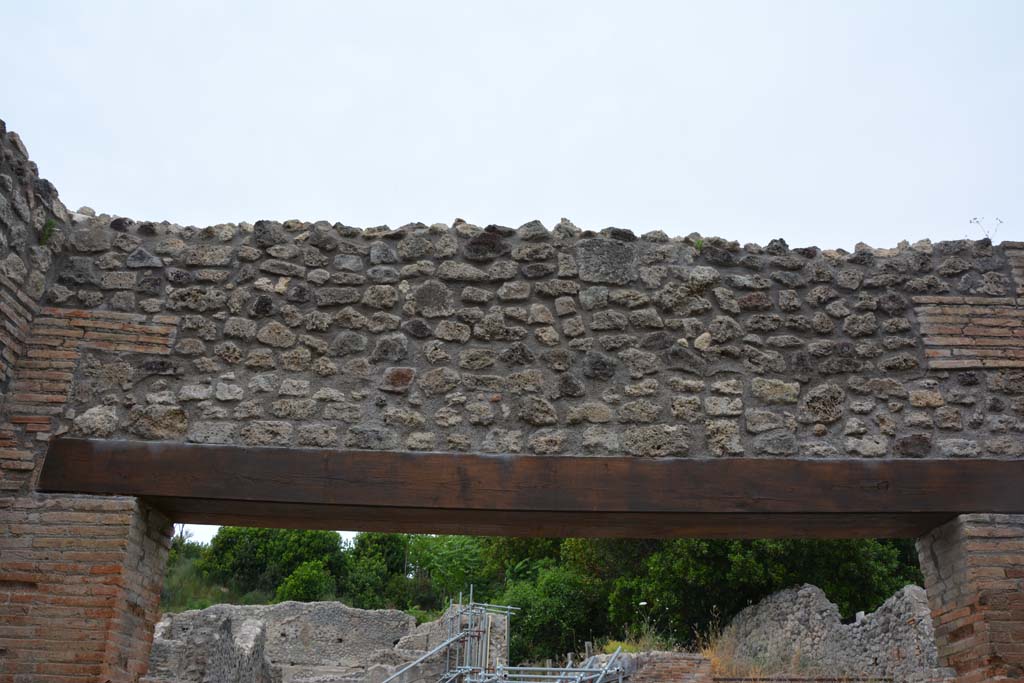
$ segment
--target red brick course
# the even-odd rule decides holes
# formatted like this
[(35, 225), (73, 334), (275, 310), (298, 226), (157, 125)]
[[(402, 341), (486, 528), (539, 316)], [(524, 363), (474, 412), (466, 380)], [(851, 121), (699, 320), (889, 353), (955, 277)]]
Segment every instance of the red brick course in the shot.
[(934, 369), (1008, 368), (1024, 367), (1024, 300), (1010, 297), (946, 296), (927, 295), (913, 297), (928, 366)]
[(699, 654), (671, 652), (655, 652), (637, 654), (637, 670), (629, 679), (630, 683), (712, 683), (711, 661)]

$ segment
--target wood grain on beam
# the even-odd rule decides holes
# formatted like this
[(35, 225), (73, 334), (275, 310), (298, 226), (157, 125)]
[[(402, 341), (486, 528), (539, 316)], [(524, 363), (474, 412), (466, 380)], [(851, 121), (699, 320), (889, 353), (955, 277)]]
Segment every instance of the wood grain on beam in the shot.
[(537, 456), (353, 451), (71, 439), (53, 441), (41, 474), (40, 491), (133, 495), (148, 499), (181, 522), (524, 535), (691, 536), (771, 537), (776, 536), (914, 536), (962, 512), (1024, 513), (1024, 461), (985, 459), (718, 459)]

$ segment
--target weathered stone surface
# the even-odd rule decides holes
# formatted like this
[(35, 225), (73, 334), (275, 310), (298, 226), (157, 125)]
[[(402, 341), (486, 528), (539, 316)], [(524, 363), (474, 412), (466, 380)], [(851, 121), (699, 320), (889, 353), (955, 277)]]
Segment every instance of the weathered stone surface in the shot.
[(297, 340), (297, 335), (279, 322), (273, 321), (260, 328), (256, 336), (257, 340), (266, 345), (281, 348), (287, 348), (293, 346)]
[[(454, 313), (453, 294), (445, 284), (437, 280), (428, 280), (412, 290), (410, 297), (418, 314), (428, 318), (450, 316)], [(462, 296), (465, 300), (465, 290)]]
[(145, 439), (176, 439), (182, 437), (186, 432), (188, 424), (188, 418), (186, 412), (181, 407), (173, 405), (162, 405), (156, 404), (134, 409), (129, 414), (127, 430), (134, 434)]
[(799, 658), (801, 676), (855, 677), (868, 676), (908, 682), (953, 680), (952, 672), (939, 668), (931, 615), (924, 589), (912, 585), (902, 588), (873, 613), (858, 616), (854, 623), (842, 623), (838, 607), (831, 603), (819, 588), (806, 584), (778, 592), (739, 613), (723, 631), (721, 642), (729, 645), (736, 667), (755, 666), (764, 671), (791, 671), (795, 658)]
[(461, 380), (459, 373), (449, 368), (437, 368), (426, 372), (421, 375), (417, 383), (423, 392), (430, 395), (444, 394), (458, 386)]
[(768, 404), (792, 404), (798, 401), (800, 390), (799, 383), (755, 377), (751, 382), (752, 393), (755, 397)]
[(118, 424), (118, 417), (116, 409), (111, 406), (97, 406), (87, 410), (75, 418), (73, 423), (75, 433), (96, 438), (108, 438), (116, 431)]
[[(204, 610), (168, 615), (157, 625), (148, 674), (140, 683), (279, 683), (283, 681), (294, 683), (343, 679), (349, 681), (367, 683), (382, 679), (441, 642), (445, 636), (443, 622), (429, 622), (417, 627), (412, 617), (397, 610), (363, 610), (351, 608), (337, 602), (285, 603), (261, 606), (217, 605)], [(428, 662), (414, 669), (409, 675), (421, 678), (435, 677), (440, 670), (437, 662)], [(494, 628), (491, 641), (497, 651), (504, 651), (504, 630)]]
[(845, 400), (845, 393), (842, 388), (834, 384), (826, 383), (810, 389), (806, 394), (800, 408), (800, 420), (806, 422), (832, 423), (836, 421), (842, 417)]
[(582, 282), (617, 284), (622, 285), (633, 281), (637, 277), (635, 264), (636, 250), (632, 244), (606, 239), (586, 239), (577, 242), (575, 257), (578, 266), (579, 278)]
[(644, 457), (681, 456), (686, 455), (689, 448), (688, 431), (683, 427), (664, 424), (658, 424), (626, 428), (622, 433), (620, 443), (627, 454)]

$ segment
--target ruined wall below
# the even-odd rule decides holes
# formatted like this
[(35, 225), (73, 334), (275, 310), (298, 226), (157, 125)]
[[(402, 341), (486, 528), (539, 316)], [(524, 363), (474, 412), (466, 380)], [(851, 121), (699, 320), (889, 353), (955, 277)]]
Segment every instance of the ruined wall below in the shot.
[[(286, 602), (267, 606), (216, 605), (206, 609), (166, 615), (157, 626), (149, 673), (141, 683), (200, 683), (214, 680), (220, 683), (314, 683), (326, 681), (347, 681), (351, 683), (377, 683), (444, 640), (442, 622), (429, 622), (416, 627), (414, 617), (396, 610), (361, 610), (336, 602), (304, 603)], [(444, 666), (438, 657), (412, 669), (396, 683), (431, 680)]]
[(930, 611), (924, 589), (916, 586), (908, 586), (900, 590), (875, 611), (850, 624), (842, 624), (837, 606), (829, 601), (821, 589), (808, 584), (801, 587), (783, 590), (740, 612), (723, 632), (722, 641), (735, 661), (777, 672), (835, 676), (876, 676), (907, 683), (952, 679), (953, 672), (939, 667)]

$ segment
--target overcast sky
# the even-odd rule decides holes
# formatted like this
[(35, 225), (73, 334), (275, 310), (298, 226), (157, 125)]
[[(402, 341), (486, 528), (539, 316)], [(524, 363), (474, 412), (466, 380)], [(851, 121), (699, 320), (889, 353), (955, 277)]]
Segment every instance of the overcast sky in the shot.
[(516, 226), (537, 217), (551, 227), (562, 215), (587, 228), (615, 226), (682, 234), (695, 232), (763, 243), (779, 235), (794, 244), (850, 248), (857, 240), (884, 247), (906, 239), (980, 237), (970, 218), (1004, 219), (996, 239), (1022, 238), (1024, 226), (1024, 1), (900, 2), (528, 2), (84, 2), (8, 1), (3, 8), (5, 54), (13, 61), (0, 80), (0, 117), (22, 134), (34, 158), (68, 204), (139, 218), (199, 225), (264, 218), (327, 219), (357, 226), (465, 220)]
[(762, 244), (779, 235), (795, 246), (892, 246), (901, 239), (982, 237), (970, 218), (1003, 219), (995, 239), (1024, 239), (1024, 3), (1020, 1), (604, 2), (438, 2), (140, 2), (8, 0), (2, 5), (4, 51), (10, 64), (0, 79), (0, 117), (23, 136), (34, 158), (70, 207), (196, 225), (267, 218), (326, 219), (359, 226), (464, 220), (515, 226), (537, 217), (550, 226), (564, 216), (587, 228), (614, 226), (684, 235), (694, 231)]

